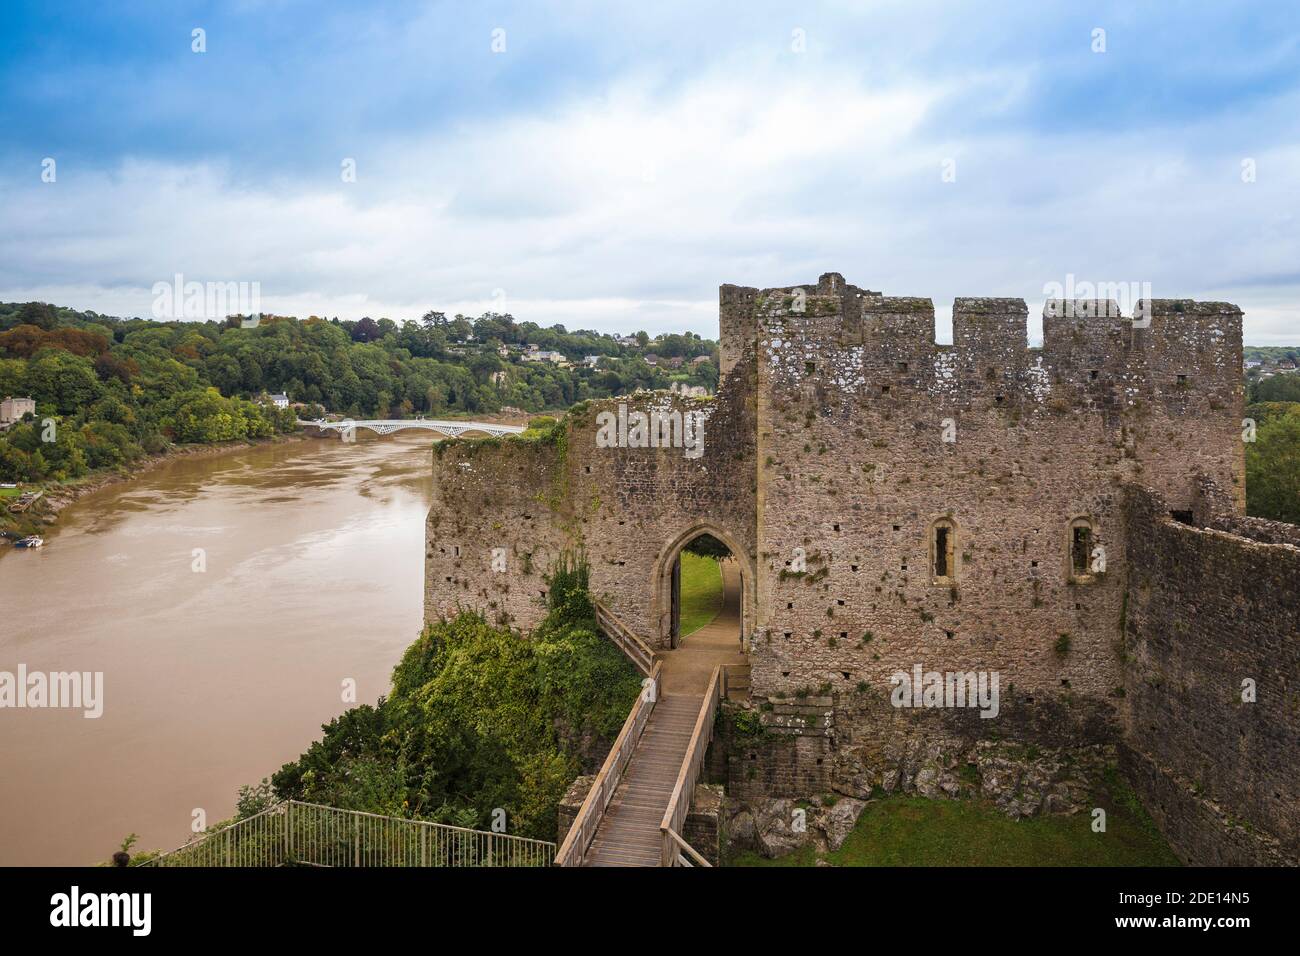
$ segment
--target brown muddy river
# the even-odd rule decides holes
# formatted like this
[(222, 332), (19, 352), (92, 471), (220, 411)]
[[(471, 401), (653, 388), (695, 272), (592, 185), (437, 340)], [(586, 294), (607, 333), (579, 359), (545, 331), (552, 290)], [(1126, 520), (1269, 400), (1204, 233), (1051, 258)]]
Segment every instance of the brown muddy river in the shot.
[(103, 671), (103, 714), (95, 720), (74, 709), (0, 709), (0, 865), (86, 864), (106, 859), (131, 831), (141, 836), (136, 849), (172, 848), (186, 841), (196, 808), (212, 823), (232, 815), (238, 787), (268, 776), (318, 738), (320, 725), (345, 710), (343, 682), (355, 680), (357, 703), (372, 703), (388, 690), (391, 669), (419, 631), (422, 614), (423, 525), (430, 499), (429, 436), (424, 432), (376, 439), (311, 440), (170, 462), (133, 481), (104, 489), (66, 508), (40, 551), (18, 551), (0, 542), (0, 672)]

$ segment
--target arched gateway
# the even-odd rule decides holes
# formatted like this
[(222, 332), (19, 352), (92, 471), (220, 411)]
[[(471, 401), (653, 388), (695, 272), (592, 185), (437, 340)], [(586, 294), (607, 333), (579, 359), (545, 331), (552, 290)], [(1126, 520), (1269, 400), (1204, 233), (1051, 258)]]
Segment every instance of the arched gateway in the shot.
[(736, 536), (711, 521), (700, 521), (691, 524), (668, 542), (661, 550), (656, 560), (652, 579), (651, 619), (655, 624), (655, 632), (660, 648), (676, 648), (680, 640), (680, 561), (682, 553), (691, 542), (705, 535), (710, 535), (726, 546), (740, 573), (740, 617), (737, 639), (741, 652), (747, 652), (754, 618), (756, 597), (756, 573), (753, 561)]

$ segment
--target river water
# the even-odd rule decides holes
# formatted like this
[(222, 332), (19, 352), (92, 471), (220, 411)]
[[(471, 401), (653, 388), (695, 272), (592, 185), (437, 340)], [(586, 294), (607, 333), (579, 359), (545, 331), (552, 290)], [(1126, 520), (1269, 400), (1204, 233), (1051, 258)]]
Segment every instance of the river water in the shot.
[(103, 489), (64, 509), (41, 550), (25, 553), (0, 542), (0, 672), (103, 671), (103, 715), (95, 720), (69, 709), (0, 709), (0, 865), (86, 864), (106, 859), (131, 831), (139, 835), (138, 849), (171, 848), (186, 841), (196, 809), (211, 823), (231, 816), (239, 785), (257, 782), (300, 754), (320, 733), (320, 725), (346, 710), (344, 682), (354, 681), (356, 703), (371, 703), (387, 692), (392, 668), (418, 633), (422, 616), (423, 530), (431, 492), (430, 437), (416, 433), (358, 441), (310, 440), (170, 461), (135, 480)]

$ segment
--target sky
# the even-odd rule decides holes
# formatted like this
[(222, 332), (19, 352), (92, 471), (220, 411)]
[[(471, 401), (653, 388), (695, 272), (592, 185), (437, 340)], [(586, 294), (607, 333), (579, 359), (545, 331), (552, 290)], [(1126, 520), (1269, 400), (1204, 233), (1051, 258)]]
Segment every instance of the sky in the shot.
[(157, 315), (159, 282), (255, 283), (261, 312), (406, 320), (431, 309), (474, 316), (490, 310), (573, 330), (717, 333), (717, 287), (724, 283), (768, 287), (807, 283), (832, 270), (862, 288), (935, 300), (939, 341), (948, 341), (954, 296), (1020, 296), (1029, 304), (1031, 342), (1050, 288), (1114, 283), (1158, 297), (1228, 300), (1244, 309), (1246, 344), (1300, 344), (1300, 3), (1280, 2), (848, 2), (428, 2), (306, 3), (292, 0), (6, 3), (0, 6), (0, 301), (40, 300), (113, 315)]

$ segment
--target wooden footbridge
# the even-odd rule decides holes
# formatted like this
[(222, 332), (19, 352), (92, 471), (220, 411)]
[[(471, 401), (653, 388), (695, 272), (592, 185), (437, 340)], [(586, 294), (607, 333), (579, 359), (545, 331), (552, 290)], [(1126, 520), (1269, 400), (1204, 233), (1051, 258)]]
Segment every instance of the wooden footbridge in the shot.
[(739, 574), (724, 563), (724, 608), (714, 622), (684, 640), (680, 648), (657, 654), (599, 602), (596, 617), (600, 628), (646, 676), (642, 690), (556, 856), (558, 866), (708, 866), (712, 865), (681, 836), (710, 742), (720, 701), (726, 697), (729, 675), (738, 686), (748, 681), (748, 669), (739, 645)]

